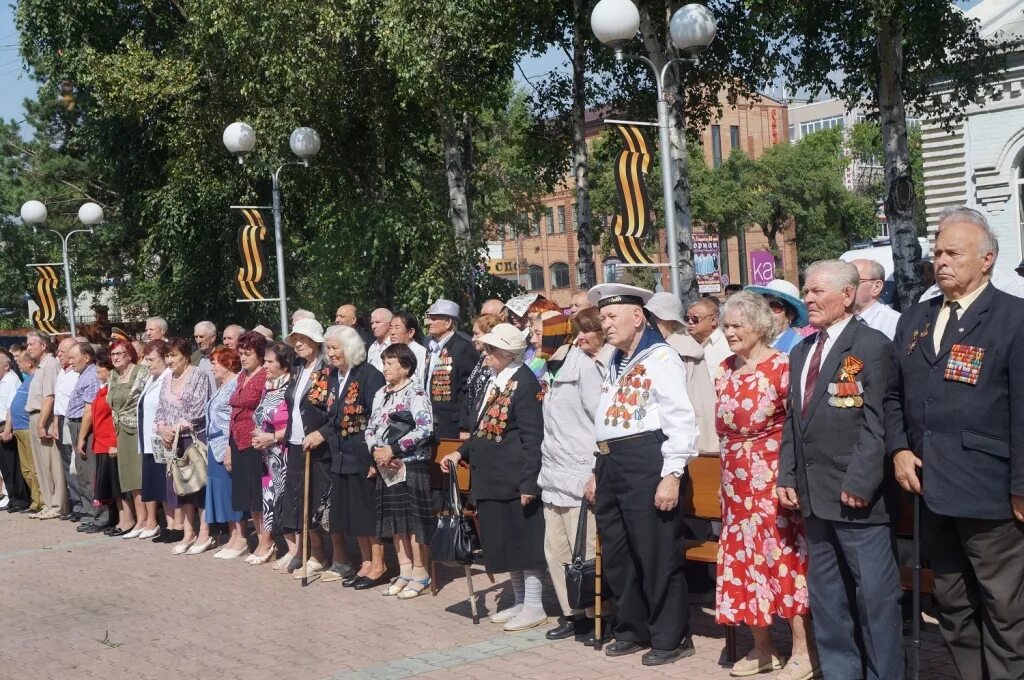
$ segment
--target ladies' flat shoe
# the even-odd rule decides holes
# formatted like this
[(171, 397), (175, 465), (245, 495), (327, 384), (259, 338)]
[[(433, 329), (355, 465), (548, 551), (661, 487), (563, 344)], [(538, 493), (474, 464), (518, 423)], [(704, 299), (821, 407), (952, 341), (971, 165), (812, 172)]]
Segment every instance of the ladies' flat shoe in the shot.
[(122, 538), (126, 540), (129, 539), (134, 539), (139, 537), (143, 532), (143, 530), (139, 528), (134, 528), (122, 535)]
[(275, 561), (272, 568), (276, 571), (284, 569), (295, 556), (293, 553), (286, 553)]
[(115, 526), (107, 532), (107, 535), (111, 537), (122, 537), (129, 533), (130, 529), (122, 529)]
[(388, 587), (383, 590), (381, 594), (386, 597), (399, 595), (408, 585), (412, 579), (407, 577), (399, 576), (394, 579)]
[(216, 539), (210, 536), (207, 540), (201, 543), (196, 543), (186, 551), (186, 555), (199, 555), (216, 546)]
[(524, 606), (520, 604), (501, 611), (499, 611), (489, 617), (489, 619), (492, 623), (499, 624), (504, 624), (511, 620), (520, 614)]
[(504, 624), (503, 631), (508, 632), (517, 632), (527, 630), (548, 623), (548, 616), (542, 611), (536, 613), (524, 611)]
[(779, 657), (772, 655), (767, 659), (762, 659), (756, 656), (752, 652), (735, 663), (730, 670), (730, 676), (735, 677), (747, 677), (780, 670), (783, 668), (783, 663)]
[(366, 590), (371, 589), (389, 582), (387, 573), (385, 573), (376, 579), (372, 579), (367, 576), (363, 576), (352, 585), (354, 590)]
[(255, 553), (252, 556), (247, 562), (251, 565), (256, 566), (265, 564), (271, 560), (276, 554), (276, 547), (274, 547), (265, 555), (261, 556)]
[(321, 573), (324, 569), (324, 566), (317, 560), (311, 556), (304, 567), (300, 567), (294, 571), (293, 576), (296, 580), (304, 578), (310, 578)]
[(191, 539), (185, 540), (177, 544), (173, 547), (171, 551), (173, 555), (181, 555), (187, 552), (191, 546), (195, 543), (196, 537), (193, 536)]
[(146, 529), (142, 530), (138, 537), (140, 540), (145, 539), (152, 539), (160, 534), (161, 529), (159, 526), (151, 529)]
[(820, 674), (820, 670), (813, 667), (812, 663), (808, 657), (805, 656), (801, 657), (792, 657), (788, 659), (781, 672), (774, 677), (779, 680), (811, 680)]
[(429, 576), (422, 579), (412, 579), (409, 583), (396, 597), (403, 600), (415, 598), (426, 592), (432, 582)]
[(232, 549), (225, 548), (217, 552), (214, 557), (218, 559), (229, 560), (237, 558), (248, 551), (244, 548)]

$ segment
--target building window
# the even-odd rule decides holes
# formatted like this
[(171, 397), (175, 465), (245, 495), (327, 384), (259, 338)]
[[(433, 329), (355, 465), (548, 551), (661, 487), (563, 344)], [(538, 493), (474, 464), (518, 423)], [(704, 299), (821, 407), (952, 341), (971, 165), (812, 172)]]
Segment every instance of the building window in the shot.
[(721, 131), (719, 125), (713, 125), (711, 128), (712, 154), (713, 167), (717, 167), (721, 165), (722, 161), (722, 152)]
[(740, 131), (739, 126), (730, 126), (730, 151), (740, 149)]
[(617, 283), (621, 276), (620, 260), (614, 257), (610, 257), (604, 260), (603, 266), (604, 282), (607, 283)]
[(562, 205), (557, 207), (558, 215), (558, 222), (557, 229), (558, 233), (566, 233), (566, 210), (564, 205)]
[(547, 210), (547, 234), (553, 234), (555, 229), (554, 214), (554, 208), (550, 207)]
[(837, 128), (843, 128), (845, 124), (844, 116), (834, 116), (800, 123), (800, 138), (812, 133), (828, 129)]
[(553, 289), (562, 288), (568, 288), (570, 284), (569, 266), (565, 263), (555, 263), (550, 266), (551, 286)]
[(788, 129), (789, 141), (792, 142), (796, 141), (796, 129), (794, 124), (789, 124)]
[(529, 290), (535, 291), (538, 290), (544, 290), (544, 273), (542, 267), (535, 265), (530, 265), (528, 268)]
[(541, 218), (539, 212), (530, 215), (530, 236), (540, 236), (540, 220)]

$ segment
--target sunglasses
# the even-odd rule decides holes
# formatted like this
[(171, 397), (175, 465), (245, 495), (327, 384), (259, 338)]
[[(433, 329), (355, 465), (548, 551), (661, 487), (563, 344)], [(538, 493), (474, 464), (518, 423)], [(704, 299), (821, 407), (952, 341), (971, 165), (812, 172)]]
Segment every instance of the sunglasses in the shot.
[(699, 316), (691, 315), (687, 315), (683, 317), (687, 324), (696, 324), (700, 323), (703, 319), (707, 318), (712, 315)]
[(772, 311), (779, 312), (785, 310), (785, 304), (777, 300), (768, 300), (768, 305)]

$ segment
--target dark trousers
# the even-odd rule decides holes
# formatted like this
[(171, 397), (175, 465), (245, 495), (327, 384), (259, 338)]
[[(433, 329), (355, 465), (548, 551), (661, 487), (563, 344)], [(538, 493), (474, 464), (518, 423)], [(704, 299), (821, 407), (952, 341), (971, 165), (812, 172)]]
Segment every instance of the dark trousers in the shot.
[(806, 519), (805, 530), (808, 554), (807, 580), (812, 622), (820, 664), (826, 680), (900, 680), (904, 675), (900, 602), (901, 590), (899, 574), (895, 559), (893, 529), (888, 525), (871, 525), (825, 520), (812, 516)]
[(947, 517), (934, 514), (922, 503), (922, 536), (935, 577), (935, 592), (942, 632), (963, 680), (995, 680), (1005, 678), (1024, 678), (1024, 525), (1013, 520), (988, 520)]
[[(28, 486), (21, 472), (18, 456), (17, 441), (13, 438), (8, 442), (0, 441), (0, 474), (3, 478), (10, 505), (20, 508), (29, 506), (31, 500)], [(4, 425), (0, 423), (0, 431)]]
[[(101, 505), (94, 507), (95, 494), (96, 456), (92, 449), (93, 438), (91, 433), (87, 436), (84, 461), (80, 456), (76, 462), (78, 485), (83, 514), (82, 523), (106, 526), (110, 523), (110, 514), (108, 505)], [(81, 427), (81, 422), (69, 421), (69, 425), (72, 441), (77, 443)]]
[(64, 444), (64, 433), (65, 425), (71, 426), (64, 416), (58, 416), (58, 436), (56, 443), (66, 475), (66, 479), (70, 509), (74, 512), (82, 513), (83, 511), (77, 474), (73, 475), (69, 473), (73, 452), (74, 441), (69, 438), (69, 444)]
[[(598, 457), (596, 468), (597, 494), (594, 510), (602, 544), (603, 570), (615, 604), (615, 639), (651, 645), (655, 649), (674, 650), (689, 633), (688, 589), (684, 573), (685, 565), (682, 516), (678, 507), (670, 512), (659, 512), (654, 505), (656, 489), (661, 480), (663, 460), (659, 445), (646, 444)], [(679, 488), (682, 497), (687, 481), (685, 476)]]

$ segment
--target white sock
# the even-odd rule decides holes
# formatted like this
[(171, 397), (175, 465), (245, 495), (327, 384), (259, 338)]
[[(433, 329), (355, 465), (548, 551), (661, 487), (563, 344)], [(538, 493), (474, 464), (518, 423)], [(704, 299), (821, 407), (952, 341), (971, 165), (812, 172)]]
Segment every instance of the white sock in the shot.
[(524, 606), (521, 615), (526, 615), (531, 617), (544, 615), (544, 611), (542, 599), (543, 582), (542, 579), (544, 572), (543, 570), (526, 570), (524, 573)]

